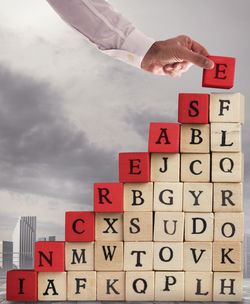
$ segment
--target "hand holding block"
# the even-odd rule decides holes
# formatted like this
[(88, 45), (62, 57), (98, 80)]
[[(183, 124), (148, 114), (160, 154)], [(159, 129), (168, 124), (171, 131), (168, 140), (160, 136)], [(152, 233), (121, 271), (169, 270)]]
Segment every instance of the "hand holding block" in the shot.
[(117, 241), (96, 241), (95, 244), (95, 270), (98, 271), (119, 271), (123, 270), (123, 242)]
[(183, 267), (184, 271), (192, 271), (196, 272), (207, 271), (212, 271), (212, 242), (184, 242), (184, 250), (183, 263), (184, 263)]
[(123, 184), (121, 183), (95, 183), (94, 186), (94, 211), (97, 212), (123, 212)]
[(66, 272), (39, 272), (38, 275), (38, 301), (66, 301), (66, 296), (67, 298), (66, 292), (67, 288), (66, 283)]
[(183, 211), (188, 212), (212, 212), (212, 202), (213, 184), (211, 183), (184, 183), (183, 192)]
[(203, 76), (202, 85), (203, 87), (220, 88), (229, 89), (233, 87), (234, 83), (235, 62), (235, 58), (230, 57), (212, 56), (208, 56), (208, 58), (214, 62), (214, 68), (210, 70), (206, 69), (203, 70)]
[(147, 183), (124, 183), (124, 211), (152, 211), (153, 209), (153, 184), (154, 183), (151, 182)]
[(153, 301), (154, 299), (154, 272), (152, 271), (145, 271), (140, 273), (136, 272), (126, 272), (126, 301)]
[(214, 214), (212, 213), (185, 213), (185, 241), (209, 242), (213, 241), (214, 227)]
[(159, 153), (179, 153), (180, 128), (180, 125), (177, 123), (150, 123), (148, 150), (150, 152)]
[(81, 271), (90, 270), (94, 270), (94, 242), (66, 242), (65, 245), (65, 270), (70, 271), (76, 271), (83, 270)]
[(206, 124), (210, 121), (208, 120), (209, 114), (209, 94), (205, 94), (185, 93), (181, 93), (180, 95), (179, 93), (178, 112), (178, 122), (185, 124)]
[(119, 153), (119, 181), (122, 183), (130, 183), (134, 182), (138, 183), (149, 182), (150, 180), (150, 158), (149, 153), (145, 152), (140, 152), (136, 153)]
[(119, 272), (115, 271), (117, 272), (97, 272), (97, 300), (100, 301), (121, 301), (125, 300), (125, 272)]
[(180, 166), (180, 154), (162, 153), (152, 153), (151, 156), (151, 181), (157, 181), (174, 182), (178, 182), (179, 180)]
[(186, 182), (209, 182), (210, 180), (210, 154), (181, 154), (181, 181)]
[(12, 270), (7, 272), (7, 282), (6, 297), (7, 301), (20, 301), (24, 302), (29, 301), (33, 301), (33, 302), (37, 301), (37, 272), (36, 272), (32, 270)]
[(153, 270), (153, 242), (124, 242), (124, 270), (127, 271), (138, 271)]
[(117, 213), (111, 212), (113, 213), (96, 213), (95, 216), (95, 239), (98, 241), (110, 241), (108, 240), (118, 241), (123, 240), (123, 213)]
[(83, 241), (89, 242), (94, 241), (95, 237), (95, 224), (94, 220), (95, 216), (93, 212), (66, 212), (65, 215), (65, 241), (68, 242), (85, 242)]
[(213, 273), (211, 272), (185, 272), (185, 301), (199, 301), (203, 302), (208, 301), (212, 301), (213, 297)]
[(156, 273), (155, 271), (155, 301), (184, 301), (184, 272), (161, 272), (157, 271)]
[(154, 270), (173, 270), (178, 271), (183, 270), (183, 243), (181, 242), (154, 242)]

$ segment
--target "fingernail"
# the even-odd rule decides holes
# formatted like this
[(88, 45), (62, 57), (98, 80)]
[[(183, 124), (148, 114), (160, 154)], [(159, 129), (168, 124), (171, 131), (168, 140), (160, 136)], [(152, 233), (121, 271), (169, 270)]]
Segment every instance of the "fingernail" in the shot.
[(205, 68), (210, 69), (211, 69), (215, 66), (214, 65), (213, 61), (207, 59), (205, 62)]

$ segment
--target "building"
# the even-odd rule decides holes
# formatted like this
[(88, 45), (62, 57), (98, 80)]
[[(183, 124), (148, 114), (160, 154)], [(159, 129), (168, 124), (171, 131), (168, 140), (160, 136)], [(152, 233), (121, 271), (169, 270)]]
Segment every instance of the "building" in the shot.
[(250, 276), (250, 234), (246, 233), (245, 235), (244, 244), (243, 242), (244, 250), (244, 276), (245, 278), (249, 278)]
[(56, 241), (56, 236), (49, 236), (48, 239), (48, 241)]
[(1, 268), (3, 272), (7, 272), (7, 271), (12, 269), (13, 267), (13, 242), (7, 241), (1, 241), (0, 244), (0, 268)]
[(39, 236), (38, 241), (56, 241), (56, 236), (48, 236), (47, 238), (45, 237), (40, 237)]
[(19, 218), (13, 233), (12, 240), (13, 238), (13, 248), (14, 260), (13, 262), (16, 267), (22, 269), (32, 269), (34, 266), (34, 246), (36, 238), (36, 216), (23, 216)]

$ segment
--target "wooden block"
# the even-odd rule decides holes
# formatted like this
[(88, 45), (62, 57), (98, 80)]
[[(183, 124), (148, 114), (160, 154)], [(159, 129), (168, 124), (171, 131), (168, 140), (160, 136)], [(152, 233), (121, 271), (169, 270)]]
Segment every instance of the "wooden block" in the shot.
[(179, 180), (180, 166), (180, 154), (176, 153), (177, 154), (165, 153), (152, 153), (151, 156), (151, 181), (157, 181), (174, 182), (178, 182)]
[(238, 93), (214, 93), (210, 94), (210, 122), (233, 122), (244, 123), (244, 97), (242, 94)]
[(7, 301), (20, 301), (24, 302), (29, 301), (37, 301), (37, 274), (38, 273), (33, 270), (12, 270), (7, 272), (6, 287), (6, 297)]
[(242, 182), (244, 178), (244, 155), (241, 153), (229, 153), (231, 152), (221, 153), (213, 152), (212, 155), (212, 181), (215, 182)]
[(240, 301), (242, 300), (243, 288), (243, 273), (241, 272), (214, 272), (213, 296), (213, 300), (216, 301), (231, 302), (231, 301), (235, 302)]
[(229, 241), (227, 242), (236, 241), (243, 241), (244, 237), (244, 213), (215, 213), (215, 224), (214, 237), (214, 241)]
[(213, 273), (211, 272), (185, 272), (185, 301), (199, 301), (203, 302), (208, 301), (212, 301), (213, 297)]
[(152, 211), (153, 209), (153, 184), (154, 183), (151, 182), (147, 183), (124, 183), (124, 211)]
[(85, 270), (83, 271), (89, 270), (93, 270), (94, 268), (94, 242), (66, 242), (65, 245), (65, 270), (69, 271), (69, 270), (74, 271)]
[(180, 125), (177, 123), (150, 123), (149, 135), (148, 148), (148, 152), (155, 153), (179, 153), (180, 131)]
[(35, 242), (35, 248), (34, 267), (35, 271), (43, 272), (63, 272), (65, 269), (65, 246), (64, 242), (58, 242), (43, 241), (39, 242)]
[(95, 270), (98, 271), (119, 271), (123, 270), (123, 242), (117, 241), (96, 241), (95, 244)]
[(207, 271), (212, 271), (212, 242), (184, 242), (184, 254), (183, 258), (184, 264), (184, 271), (198, 272)]
[(231, 57), (213, 56), (208, 56), (208, 58), (214, 62), (214, 68), (209, 70), (204, 68), (203, 73), (202, 86), (204, 87), (219, 88), (229, 89), (233, 87), (234, 83), (235, 63), (236, 59)]
[(119, 153), (119, 181), (123, 183), (127, 183), (134, 182), (138, 183), (149, 182), (150, 180), (150, 158), (149, 153), (143, 152), (140, 152), (136, 153)]
[(188, 212), (212, 212), (212, 202), (213, 184), (211, 183), (184, 183), (183, 192), (183, 211)]
[(154, 270), (180, 271), (183, 270), (183, 242), (154, 242)]
[(144, 271), (139, 273), (137, 272), (126, 272), (126, 301), (153, 301), (154, 299), (154, 272), (152, 271)]
[(154, 185), (154, 211), (182, 211), (182, 201), (183, 183), (173, 183), (159, 182), (155, 182)]
[(189, 241), (208, 242), (213, 241), (214, 227), (214, 214), (212, 213), (185, 213), (185, 241)]
[(125, 272), (97, 272), (97, 300), (100, 301), (124, 301), (125, 299)]
[(123, 184), (121, 183), (95, 183), (94, 186), (94, 211), (97, 212), (123, 212)]
[(242, 183), (214, 183), (214, 191), (213, 208), (214, 212), (238, 212), (243, 211), (243, 188)]
[(127, 271), (138, 271), (153, 270), (153, 242), (125, 242), (124, 245), (124, 270)]
[(241, 124), (239, 123), (211, 123), (211, 151), (214, 152), (240, 152), (241, 150)]
[(176, 242), (183, 241), (184, 233), (184, 213), (182, 212), (155, 212), (154, 229), (154, 241), (159, 241)]
[(232, 271), (242, 271), (243, 259), (243, 253), (242, 246), (241, 242), (213, 242), (213, 271)]
[(184, 93), (180, 93), (179, 95), (178, 108), (178, 122), (186, 124), (186, 123), (195, 124), (206, 124), (208, 123), (209, 111), (209, 94)]
[(181, 181), (186, 182), (209, 182), (210, 180), (210, 154), (181, 154)]
[(181, 127), (180, 149), (180, 152), (185, 153), (209, 153), (210, 151), (210, 125), (208, 124), (182, 124)]
[(152, 241), (153, 229), (153, 213), (151, 212), (124, 212), (124, 241)]
[(184, 272), (157, 272), (159, 271), (155, 272), (155, 301), (184, 301)]
[(83, 271), (85, 272), (80, 271), (74, 272), (76, 271), (70, 271), (68, 272), (67, 273), (67, 300), (70, 301), (92, 301), (96, 300), (96, 272), (94, 271)]
[(39, 272), (38, 275), (38, 301), (66, 301), (66, 293), (67, 289), (66, 282), (66, 272)]
[(113, 241), (118, 241), (123, 240), (123, 213), (96, 213), (95, 216), (95, 238), (98, 242), (99, 240), (106, 241), (112, 240)]
[(94, 212), (66, 212), (65, 215), (65, 241), (68, 242), (89, 242), (94, 241), (95, 237), (95, 216)]

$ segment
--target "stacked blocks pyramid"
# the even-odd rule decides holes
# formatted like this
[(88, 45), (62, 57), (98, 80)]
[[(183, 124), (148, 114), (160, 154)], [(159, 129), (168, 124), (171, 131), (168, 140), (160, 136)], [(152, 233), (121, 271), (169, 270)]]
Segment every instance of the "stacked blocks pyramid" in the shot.
[[(243, 270), (242, 245), (244, 234), (244, 222), (242, 190), (244, 160), (241, 151), (241, 126), (244, 121), (244, 97), (239, 93), (186, 94), (182, 93), (179, 97), (178, 123), (151, 123), (149, 130), (148, 152), (126, 153), (119, 153), (119, 183), (94, 183), (94, 212), (66, 212), (65, 223), (65, 242), (36, 242), (35, 247), (35, 270), (12, 270), (7, 273), (7, 299), (15, 301), (90, 301), (94, 300), (105, 301), (238, 301), (242, 300)], [(211, 86), (211, 75), (204, 74), (203, 84)], [(216, 78), (213, 86), (228, 87), (233, 83), (220, 84)], [(221, 63), (216, 73), (222, 78), (221, 74), (225, 73)], [(222, 64), (229, 66), (231, 62), (230, 58)]]

